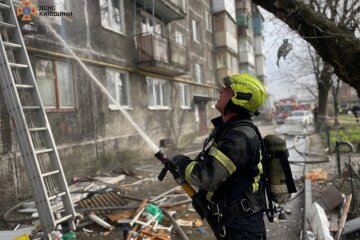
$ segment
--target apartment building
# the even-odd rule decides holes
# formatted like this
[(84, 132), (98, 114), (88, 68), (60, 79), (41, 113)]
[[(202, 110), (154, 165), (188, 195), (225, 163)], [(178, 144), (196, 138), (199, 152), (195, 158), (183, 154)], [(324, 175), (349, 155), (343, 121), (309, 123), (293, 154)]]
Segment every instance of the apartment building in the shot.
[[(237, 30), (237, 36), (239, 51), (239, 72), (247, 72), (256, 75), (264, 84), (266, 86), (268, 85), (267, 80), (265, 64), (264, 46), (263, 25), (264, 20), (257, 6), (250, 0), (236, 0), (236, 8)], [(262, 107), (261, 111), (263, 114), (259, 116), (262, 119), (271, 117), (272, 100), (269, 95)]]
[[(47, 16), (38, 11), (39, 17), (30, 22), (20, 22), (34, 71), (41, 97), (46, 110), (63, 165), (65, 173), (68, 178), (75, 175), (86, 176), (99, 170), (114, 169), (118, 166), (129, 165), (131, 161), (141, 158), (150, 158), (154, 155), (151, 150), (114, 103), (98, 87), (96, 81), (101, 83), (122, 108), (126, 110), (133, 120), (151, 139), (157, 145), (173, 143), (180, 146), (190, 142), (195, 136), (207, 134), (209, 120), (217, 114), (213, 106), (212, 98), (217, 88), (214, 71), (214, 49), (212, 31), (211, 8), (212, 4), (210, 0), (194, 1), (170, 0), (107, 0), (92, 1), (86, 0), (77, 1), (65, 0), (48, 1), (37, 0), (37, 9), (51, 9), (55, 5), (55, 11), (72, 12), (71, 16)], [(17, 156), (16, 168), (6, 173), (4, 177), (10, 179), (19, 176), (16, 188), (24, 189), (26, 180), (22, 173), (22, 164)], [(5, 139), (12, 147), (3, 152), (2, 165), (14, 166), (15, 139)], [(53, 34), (51, 28), (66, 42), (66, 44)], [(77, 57), (85, 64), (86, 70), (78, 63)], [(69, 52), (68, 47), (75, 53), (76, 57)]]
[[(225, 76), (233, 73), (244, 72), (256, 73), (261, 79), (265, 79), (264, 69), (260, 69), (261, 63), (264, 59), (260, 48), (256, 50), (256, 44), (262, 40), (261, 34), (256, 35), (250, 26), (239, 26), (240, 12), (239, 1), (229, 0), (196, 0), (192, 1), (180, 0), (100, 0), (96, 1), (84, 0), (38, 0), (33, 2), (38, 8), (38, 17), (29, 22), (19, 20), (42, 100), (45, 107), (67, 178), (92, 175), (101, 170), (114, 169), (130, 165), (140, 158), (152, 158), (153, 153), (138, 133), (120, 111), (118, 105), (128, 113), (132, 119), (150, 138), (158, 146), (167, 148), (169, 143), (179, 146), (187, 144), (196, 136), (207, 134), (209, 130), (209, 120), (218, 115), (214, 105), (221, 79)], [(1, 182), (12, 182), (1, 191), (18, 196), (26, 195), (27, 186), (22, 164), (10, 128), (10, 121), (3, 104), (0, 104), (1, 152)], [(59, 17), (40, 11), (44, 9), (52, 9), (56, 12), (64, 12), (66, 16)], [(251, 5), (252, 15), (248, 15), (248, 22), (255, 21), (256, 6)], [(98, 86), (99, 82), (115, 100), (117, 104), (111, 101)], [(252, 33), (251, 37), (239, 35), (239, 30), (244, 29)]]

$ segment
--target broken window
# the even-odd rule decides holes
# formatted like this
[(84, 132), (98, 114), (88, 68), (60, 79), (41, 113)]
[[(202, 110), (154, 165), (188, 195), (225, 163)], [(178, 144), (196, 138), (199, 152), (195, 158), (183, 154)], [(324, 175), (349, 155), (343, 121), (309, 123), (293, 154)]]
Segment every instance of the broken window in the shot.
[(147, 77), (147, 86), (148, 100), (149, 108), (152, 109), (160, 109), (164, 108), (166, 109), (170, 108), (170, 86), (168, 81), (156, 78)]
[[(112, 97), (116, 100), (119, 105), (125, 107), (129, 108), (130, 106), (129, 93), (129, 75), (127, 72), (114, 70), (110, 69), (106, 69), (106, 77), (107, 89)], [(109, 107), (112, 110), (120, 109), (111, 101), (110, 100)]]
[(72, 63), (68, 62), (51, 60), (52, 59), (37, 59), (35, 64), (35, 68), (37, 84), (41, 97), (42, 101), (44, 105), (47, 109), (71, 109), (75, 108), (74, 84), (73, 75)]
[(100, 0), (100, 1), (101, 23), (103, 27), (114, 31), (120, 33), (125, 33), (124, 14), (124, 8), (123, 4), (124, 4), (123, 0)]

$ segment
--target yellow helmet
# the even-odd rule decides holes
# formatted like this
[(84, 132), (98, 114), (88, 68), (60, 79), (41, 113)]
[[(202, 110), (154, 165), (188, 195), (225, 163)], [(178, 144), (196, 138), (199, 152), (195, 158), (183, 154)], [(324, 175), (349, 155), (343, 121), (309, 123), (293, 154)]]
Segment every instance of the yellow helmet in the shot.
[(266, 98), (267, 94), (266, 90), (261, 81), (255, 77), (247, 73), (241, 74), (236, 74), (228, 76), (223, 79), (224, 84), (231, 87), (234, 92), (234, 96), (232, 96), (228, 103), (226, 107), (228, 110), (237, 111), (242, 108), (248, 111), (251, 115), (256, 114), (258, 109), (264, 102)]

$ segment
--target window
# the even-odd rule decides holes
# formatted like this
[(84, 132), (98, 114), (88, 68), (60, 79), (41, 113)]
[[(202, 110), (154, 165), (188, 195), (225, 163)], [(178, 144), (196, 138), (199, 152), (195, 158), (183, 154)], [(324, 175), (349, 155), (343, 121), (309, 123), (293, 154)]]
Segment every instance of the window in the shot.
[(219, 91), (217, 89), (213, 89), (211, 90), (212, 92), (212, 96), (211, 107), (214, 108), (215, 108), (215, 106), (219, 97)]
[(185, 84), (181, 84), (179, 85), (180, 89), (180, 104), (181, 108), (185, 109), (189, 109), (191, 108), (190, 103), (190, 94), (189, 85)]
[(192, 28), (193, 40), (197, 42), (201, 41), (200, 40), (199, 26), (199, 22), (195, 20), (192, 20)]
[(202, 76), (203, 74), (202, 65), (201, 65), (197, 63), (195, 63), (195, 78), (196, 82), (201, 83), (202, 81), (203, 76)]
[(170, 109), (170, 86), (168, 81), (156, 78), (147, 77), (147, 86), (148, 100), (149, 108), (152, 109)]
[(175, 42), (181, 45), (185, 45), (184, 36), (183, 32), (176, 30), (175, 33)]
[(224, 53), (218, 53), (217, 56), (217, 68), (226, 68), (227, 66), (226, 58), (226, 54)]
[(152, 16), (145, 13), (144, 12), (142, 16), (141, 14), (141, 33), (156, 33), (161, 35), (162, 33), (163, 23), (159, 20), (156, 19)]
[(43, 103), (46, 108), (51, 109), (71, 109), (75, 108), (74, 84), (73, 81), (73, 72), (72, 63), (47, 59), (37, 59), (35, 65), (36, 76), (37, 84), (41, 97)]
[(212, 32), (212, 16), (209, 12), (205, 11), (205, 19), (206, 29), (210, 32)]
[(125, 0), (100, 0), (101, 22), (102, 26), (105, 28), (109, 29), (118, 33), (125, 33), (124, 11), (123, 2)]
[[(129, 94), (129, 74), (126, 72), (119, 71), (110, 69), (106, 69), (106, 81), (107, 89), (112, 97), (116, 100), (119, 105), (128, 108), (130, 107)], [(109, 101), (109, 108), (112, 110), (119, 110), (119, 109), (110, 99)]]

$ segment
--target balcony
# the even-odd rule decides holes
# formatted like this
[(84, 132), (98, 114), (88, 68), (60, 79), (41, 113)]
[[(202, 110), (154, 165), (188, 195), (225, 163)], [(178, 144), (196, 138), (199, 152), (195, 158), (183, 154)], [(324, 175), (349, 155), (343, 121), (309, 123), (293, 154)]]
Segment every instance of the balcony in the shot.
[(180, 75), (186, 74), (189, 69), (188, 64), (187, 47), (172, 41), (158, 34), (143, 33), (135, 36), (137, 57), (137, 66), (141, 69), (152, 72), (169, 76)]
[(255, 66), (255, 59), (253, 54), (249, 52), (240, 52), (239, 55), (239, 63), (242, 64), (248, 64), (252, 66)]
[(154, 14), (166, 23), (173, 21), (173, 20), (184, 19), (186, 15), (186, 13), (184, 9), (184, 0), (136, 0), (136, 3), (140, 5), (144, 11), (145, 10), (152, 12), (154, 10)]

